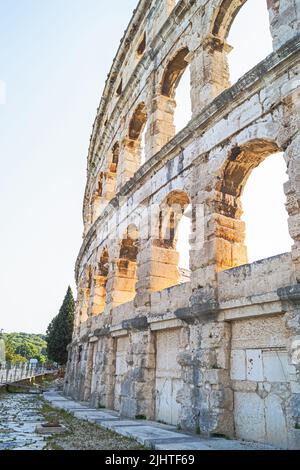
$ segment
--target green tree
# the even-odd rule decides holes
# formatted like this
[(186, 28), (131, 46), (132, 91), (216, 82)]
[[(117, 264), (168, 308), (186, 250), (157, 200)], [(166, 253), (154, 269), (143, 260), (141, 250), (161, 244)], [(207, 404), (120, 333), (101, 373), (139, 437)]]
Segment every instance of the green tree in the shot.
[(40, 334), (31, 334), (19, 332), (20, 333), (3, 333), (2, 336), (4, 340), (6, 352), (6, 360), (13, 363), (18, 362), (26, 361), (32, 358), (35, 358), (44, 362), (47, 360), (46, 355), (46, 348), (47, 344), (45, 340), (45, 336)]
[(73, 329), (74, 319), (75, 304), (71, 288), (69, 286), (62, 305), (57, 316), (53, 318), (47, 329), (46, 337), (47, 345), (47, 355), (49, 359), (63, 365), (67, 363), (67, 345), (71, 342)]
[(15, 352), (15, 353), (24, 357), (27, 359), (36, 358), (39, 354), (39, 349), (35, 345), (28, 343), (23, 343), (23, 344), (16, 347)]
[(12, 363), (22, 362), (26, 362), (26, 358), (18, 354), (16, 354), (12, 346), (9, 342), (6, 342), (6, 361)]

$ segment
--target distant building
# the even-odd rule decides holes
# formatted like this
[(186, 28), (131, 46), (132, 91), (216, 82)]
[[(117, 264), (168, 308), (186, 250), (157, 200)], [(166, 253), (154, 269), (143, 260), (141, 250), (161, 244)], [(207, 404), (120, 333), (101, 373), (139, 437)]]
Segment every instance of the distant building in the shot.
[(29, 360), (29, 362), (31, 365), (35, 365), (38, 364), (38, 360), (34, 358), (33, 358)]

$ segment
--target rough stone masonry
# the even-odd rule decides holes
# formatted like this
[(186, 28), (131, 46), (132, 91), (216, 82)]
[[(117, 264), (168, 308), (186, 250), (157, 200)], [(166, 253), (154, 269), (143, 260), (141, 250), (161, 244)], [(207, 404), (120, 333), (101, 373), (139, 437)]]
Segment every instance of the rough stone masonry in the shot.
[[(140, 0), (122, 40), (108, 76), (92, 132), (88, 156), (87, 182), (83, 207), (84, 239), (76, 264), (78, 293), (74, 334), (70, 345), (64, 392), (75, 399), (89, 401), (93, 406), (113, 409), (130, 418), (145, 418), (176, 425), (182, 429), (273, 444), (281, 448), (300, 449), (300, 134), (299, 130), (300, 88), (300, 0), (267, 0), (274, 52), (246, 74), (234, 86), (230, 85), (227, 57), (231, 49), (226, 40), (234, 18), (246, 0)], [(289, 233), (293, 240), (291, 252), (248, 264), (241, 200), (242, 191), (252, 170), (272, 154), (283, 151), (289, 181), (284, 186)], [(176, 86), (188, 65), (191, 71), (192, 119), (184, 129), (175, 135), (174, 119)], [(182, 273), (178, 267), (179, 254), (176, 250), (179, 222), (188, 208), (192, 226), (190, 241), (190, 271)], [(145, 131), (145, 151), (141, 139)]]

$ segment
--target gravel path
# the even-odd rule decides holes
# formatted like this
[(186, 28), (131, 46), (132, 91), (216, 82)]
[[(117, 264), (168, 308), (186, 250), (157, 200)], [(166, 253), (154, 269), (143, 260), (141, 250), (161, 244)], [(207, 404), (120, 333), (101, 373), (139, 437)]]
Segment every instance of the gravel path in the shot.
[[(137, 450), (143, 448), (133, 440), (125, 437), (120, 436), (112, 432), (78, 419), (63, 411), (53, 409), (49, 404), (44, 401), (40, 395), (33, 395), (21, 393), (0, 393), (0, 450), (104, 450)], [(50, 436), (43, 436), (36, 433), (35, 430), (37, 425), (46, 422), (58, 422), (67, 427), (67, 433), (62, 435)]]

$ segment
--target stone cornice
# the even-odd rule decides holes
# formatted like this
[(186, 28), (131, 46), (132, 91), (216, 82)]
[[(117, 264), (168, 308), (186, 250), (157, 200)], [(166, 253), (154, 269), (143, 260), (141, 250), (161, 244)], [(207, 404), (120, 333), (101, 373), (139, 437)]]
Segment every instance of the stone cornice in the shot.
[(296, 284), (290, 286), (281, 288), (277, 290), (277, 293), (280, 299), (284, 301), (289, 301), (287, 302), (293, 303), (300, 304), (300, 284)]

